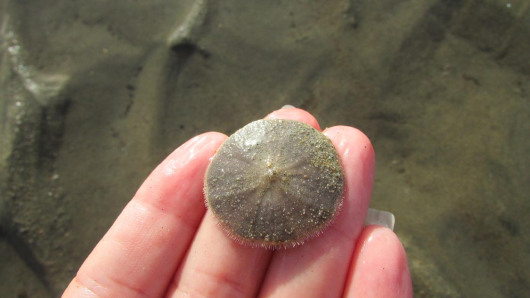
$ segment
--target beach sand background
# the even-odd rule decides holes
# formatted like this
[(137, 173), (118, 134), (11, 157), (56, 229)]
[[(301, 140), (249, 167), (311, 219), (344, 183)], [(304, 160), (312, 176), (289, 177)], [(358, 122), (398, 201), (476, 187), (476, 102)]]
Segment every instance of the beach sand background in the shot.
[(397, 216), (396, 231), (408, 253), (416, 297), (528, 297), (530, 293), (530, 197), (530, 13), (528, 1), (473, 0), (343, 1), (241, 1), (174, 0), (132, 1), (1, 0), (0, 8), (1, 26), (0, 97), (0, 295), (4, 297), (52, 297), (61, 293), (80, 265), (152, 169), (170, 152), (194, 135), (213, 130), (228, 134), (286, 104), (306, 109), (318, 118), (323, 128), (339, 124), (354, 126), (364, 131), (374, 143), (377, 161), (372, 207), (393, 212)]

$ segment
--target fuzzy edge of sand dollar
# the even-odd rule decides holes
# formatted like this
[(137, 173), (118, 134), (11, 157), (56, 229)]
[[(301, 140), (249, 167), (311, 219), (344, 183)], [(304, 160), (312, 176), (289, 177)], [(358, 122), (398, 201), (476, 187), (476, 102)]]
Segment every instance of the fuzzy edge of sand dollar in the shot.
[[(228, 237), (245, 246), (258, 247), (272, 249), (289, 248), (301, 245), (307, 241), (321, 235), (328, 227), (332, 225), (340, 212), (344, 199), (345, 182), (344, 171), (340, 158), (336, 149), (330, 139), (321, 132), (307, 124), (296, 120), (276, 119), (260, 119), (252, 122), (239, 129), (234, 133), (220, 146), (211, 160), (206, 171), (204, 181), (204, 192), (205, 202), (207, 209), (211, 210), (220, 226)], [(211, 171), (216, 165), (219, 155), (225, 154), (226, 146), (230, 146), (234, 139), (240, 136), (241, 133), (257, 125), (264, 124), (265, 129), (274, 130), (266, 126), (270, 124), (285, 125), (286, 122), (289, 125), (299, 126), (298, 128), (309, 131), (322, 142), (326, 144), (327, 148), (321, 149), (317, 149), (322, 151), (328, 149), (328, 153), (333, 156), (331, 163), (335, 163), (331, 167), (338, 171), (340, 181), (334, 185), (341, 190), (334, 197), (333, 209), (329, 218), (315, 226), (308, 229), (296, 239), (289, 239), (285, 241), (270, 241), (263, 238), (248, 238), (240, 234), (226, 223), (226, 219), (221, 215), (216, 212), (216, 208), (212, 207), (209, 191), (209, 178), (216, 180), (216, 178), (209, 177)], [(275, 136), (279, 139), (283, 136)], [(296, 132), (291, 131), (291, 133), (300, 133)], [(280, 129), (286, 129), (285, 127)]]

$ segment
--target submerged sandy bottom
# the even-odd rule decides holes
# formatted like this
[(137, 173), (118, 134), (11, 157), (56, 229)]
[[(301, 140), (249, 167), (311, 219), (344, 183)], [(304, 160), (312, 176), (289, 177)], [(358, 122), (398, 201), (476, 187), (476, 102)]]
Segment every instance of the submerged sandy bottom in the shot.
[(434, 1), (289, 1), (276, 3), (240, 1), (152, 1), (133, 4), (128, 1), (87, 1), (75, 5), (68, 1), (2, 1), (0, 108), (0, 214), (1, 218), (0, 265), (0, 297), (34, 297), (53, 296), (60, 292), (152, 168), (181, 143), (201, 132), (217, 130), (228, 134), (288, 103), (311, 111), (324, 127), (340, 124), (361, 128), (373, 141), (377, 160), (372, 207), (392, 211), (397, 217), (396, 232), (407, 249), (416, 297), (524, 297), (530, 290), (529, 222), (530, 106), (530, 14), (527, 1)]

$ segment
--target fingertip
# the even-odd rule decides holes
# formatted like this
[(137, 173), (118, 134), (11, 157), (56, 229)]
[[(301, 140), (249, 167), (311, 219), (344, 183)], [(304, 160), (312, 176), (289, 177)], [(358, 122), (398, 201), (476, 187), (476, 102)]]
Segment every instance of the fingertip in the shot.
[(199, 139), (219, 140), (221, 140), (226, 138), (228, 137), (224, 134), (219, 132), (213, 131), (208, 131), (210, 132), (205, 132), (197, 135), (193, 137), (187, 141), (183, 144), (181, 145), (184, 145), (191, 142), (194, 142)]
[(315, 117), (308, 112), (304, 110), (294, 107), (288, 106), (275, 111), (274, 111), (266, 116), (265, 119), (285, 119), (298, 121), (306, 123), (310, 125), (316, 129), (320, 131), (321, 129)]
[(362, 232), (357, 243), (350, 269), (350, 275), (348, 279), (345, 292), (347, 297), (412, 297), (412, 286), (406, 253), (400, 241), (395, 233), (391, 230), (385, 227), (377, 226), (368, 226)]
[[(196, 136), (186, 142), (180, 146), (171, 153), (157, 166), (140, 187), (134, 198), (136, 200), (146, 202), (161, 209), (174, 210), (182, 203), (174, 198), (181, 197), (186, 200), (202, 200), (202, 188), (204, 174), (211, 158), (228, 136), (217, 132), (208, 132)], [(200, 190), (199, 194), (195, 192), (186, 196), (181, 193), (182, 189), (181, 184), (188, 185), (193, 185), (195, 190)], [(201, 207), (200, 213), (204, 211)], [(200, 206), (203, 207), (202, 201)]]
[(150, 176), (163, 174), (170, 175), (175, 172), (179, 165), (188, 165), (195, 160), (207, 160), (214, 154), (219, 147), (228, 137), (222, 133), (216, 132), (206, 132), (192, 138), (177, 148), (164, 159), (159, 166), (158, 165)]
[(375, 167), (375, 153), (371, 142), (367, 136), (360, 130), (349, 126), (335, 126), (325, 129), (322, 133), (330, 139), (337, 150), (345, 171), (346, 181), (356, 185), (351, 185), (350, 190), (355, 190), (365, 199), (369, 200), (371, 196)]
[(200, 137), (209, 138), (207, 139), (215, 140), (219, 140), (224, 141), (227, 137), (228, 136), (224, 134), (219, 132), (211, 131), (210, 132), (206, 132), (196, 136), (197, 137), (192, 138), (192, 140), (195, 138)]
[(216, 151), (221, 144), (228, 138), (225, 134), (217, 132), (208, 132), (197, 135), (186, 142), (173, 151), (163, 162), (163, 163), (192, 150), (191, 154), (195, 157), (194, 150), (199, 150), (205, 154), (208, 154)]
[(338, 154), (342, 153), (346, 154), (348, 149), (349, 149), (346, 145), (354, 144), (359, 150), (362, 150), (369, 160), (375, 163), (375, 154), (373, 146), (370, 140), (367, 135), (360, 130), (356, 128), (348, 126), (333, 126), (335, 127), (326, 128), (323, 132), (323, 134), (330, 138), (338, 150), (343, 150)]

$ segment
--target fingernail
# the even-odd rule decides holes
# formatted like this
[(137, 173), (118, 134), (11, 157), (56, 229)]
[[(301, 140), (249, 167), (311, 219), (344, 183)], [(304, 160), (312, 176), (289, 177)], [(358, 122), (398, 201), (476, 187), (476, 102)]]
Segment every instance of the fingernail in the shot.
[(395, 217), (391, 212), (375, 209), (369, 208), (368, 211), (365, 221), (365, 226), (372, 225), (384, 226), (392, 230), (394, 229), (395, 223)]
[(295, 106), (291, 105), (285, 105), (280, 109), (283, 109), (296, 108)]

